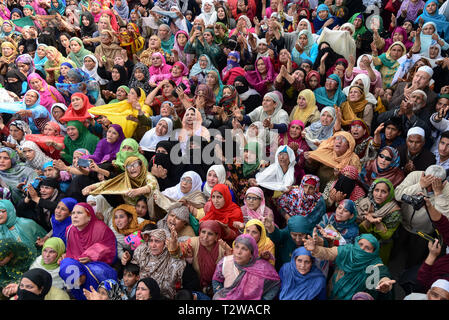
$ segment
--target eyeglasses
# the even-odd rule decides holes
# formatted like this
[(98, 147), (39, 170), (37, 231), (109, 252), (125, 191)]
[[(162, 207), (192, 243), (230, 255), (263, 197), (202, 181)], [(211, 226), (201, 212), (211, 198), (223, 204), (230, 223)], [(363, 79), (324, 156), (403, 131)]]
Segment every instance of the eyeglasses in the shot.
[(181, 182), (184, 182), (188, 184), (192, 184), (192, 182), (191, 178), (185, 177), (181, 179)]
[(383, 159), (384, 159), (388, 161), (392, 161), (393, 159), (390, 157), (386, 156), (383, 154), (379, 154), (378, 156)]
[(259, 197), (255, 197), (247, 196), (246, 199), (248, 201), (256, 201), (262, 199)]
[(139, 167), (140, 166), (140, 162), (136, 161), (138, 162), (134, 162), (131, 164), (126, 166), (126, 169), (135, 169)]

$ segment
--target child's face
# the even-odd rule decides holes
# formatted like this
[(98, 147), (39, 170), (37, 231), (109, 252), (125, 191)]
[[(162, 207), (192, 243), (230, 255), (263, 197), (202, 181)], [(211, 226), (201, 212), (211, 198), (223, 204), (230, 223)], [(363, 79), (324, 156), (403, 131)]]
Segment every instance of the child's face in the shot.
[(340, 203), (336, 210), (335, 215), (337, 221), (339, 222), (343, 222), (348, 220), (352, 218), (353, 216), (353, 215), (349, 210), (345, 209), (344, 205)]
[(127, 287), (133, 287), (138, 280), (139, 280), (139, 276), (134, 274), (130, 272), (126, 272), (126, 270), (123, 275), (124, 286), (125, 285)]
[(98, 292), (100, 296), (100, 300), (109, 300), (109, 297), (107, 291), (103, 288), (99, 288)]

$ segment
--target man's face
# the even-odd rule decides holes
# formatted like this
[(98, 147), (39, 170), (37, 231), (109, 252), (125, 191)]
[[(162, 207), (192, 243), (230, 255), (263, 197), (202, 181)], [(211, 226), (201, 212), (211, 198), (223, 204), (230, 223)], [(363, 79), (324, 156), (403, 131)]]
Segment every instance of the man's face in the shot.
[(449, 138), (442, 137), (440, 140), (438, 147), (438, 151), (440, 155), (441, 158), (445, 158), (445, 159), (449, 158)]
[(410, 98), (410, 100), (413, 104), (413, 111), (417, 111), (423, 107), (425, 106), (425, 100), (424, 96), (420, 93), (413, 93)]
[(413, 155), (418, 154), (422, 149), (424, 145), (425, 141), (423, 137), (415, 134), (413, 135), (408, 136), (406, 142), (408, 150), (412, 156)]
[(386, 126), (385, 131), (385, 136), (387, 140), (392, 141), (396, 139), (400, 134), (400, 133), (399, 129), (395, 126), (391, 124), (390, 124)]
[(420, 70), (422, 71), (417, 71), (414, 76), (412, 82), (417, 88), (422, 90), (426, 88), (428, 85), (431, 78), (430, 74), (427, 73), (427, 72)]

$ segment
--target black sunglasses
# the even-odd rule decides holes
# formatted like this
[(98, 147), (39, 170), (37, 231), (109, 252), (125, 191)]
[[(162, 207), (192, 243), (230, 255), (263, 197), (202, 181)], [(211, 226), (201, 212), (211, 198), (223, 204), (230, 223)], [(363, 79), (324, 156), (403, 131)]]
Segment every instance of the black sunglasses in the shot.
[(382, 158), (388, 161), (392, 161), (393, 159), (391, 157), (385, 156), (385, 155), (380, 153), (378, 156), (381, 158)]

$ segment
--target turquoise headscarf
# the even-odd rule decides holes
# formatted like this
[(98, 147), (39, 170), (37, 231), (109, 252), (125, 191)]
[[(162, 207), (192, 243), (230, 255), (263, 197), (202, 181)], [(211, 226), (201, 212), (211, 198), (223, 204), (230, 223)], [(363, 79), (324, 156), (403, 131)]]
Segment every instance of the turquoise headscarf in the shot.
[(54, 7), (53, 2), (52, 0), (51, 3), (51, 9), (57, 11), (60, 15), (64, 15), (66, 7), (66, 1), (64, 0), (58, 0), (58, 8)]
[(327, 77), (330, 79), (337, 81), (338, 85), (338, 87), (334, 95), (331, 99), (327, 96), (326, 90), (324, 86), (316, 89), (314, 91), (316, 102), (324, 106), (328, 106), (332, 107), (335, 105), (340, 106), (345, 100), (346, 102), (346, 95), (343, 93), (342, 88), (341, 80), (339, 76), (335, 74), (332, 74)]
[(312, 235), (313, 230), (314, 226), (311, 224), (307, 218), (301, 215), (295, 215), (288, 220), (287, 227), (289, 231), (290, 232), (294, 232)]
[[(355, 293), (366, 290), (366, 279), (371, 274), (366, 272), (367, 266), (384, 265), (379, 255), (379, 241), (371, 234), (362, 234), (356, 238), (354, 244), (347, 244), (338, 247), (338, 254), (335, 263), (345, 274), (336, 282), (337, 271), (332, 278), (333, 286), (331, 295), (331, 299), (350, 300)], [(375, 250), (371, 253), (367, 252), (360, 248), (358, 242), (362, 239), (368, 240), (373, 246)]]

